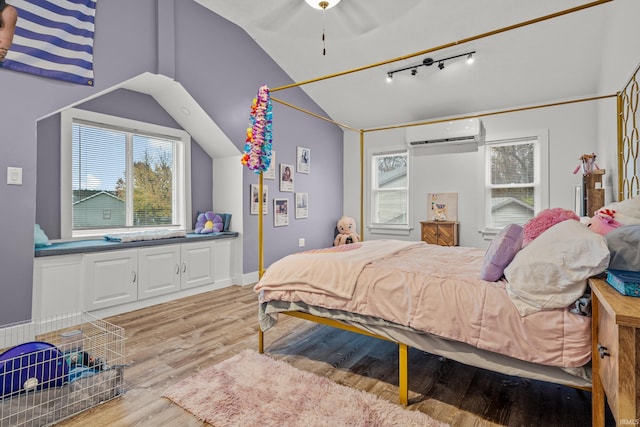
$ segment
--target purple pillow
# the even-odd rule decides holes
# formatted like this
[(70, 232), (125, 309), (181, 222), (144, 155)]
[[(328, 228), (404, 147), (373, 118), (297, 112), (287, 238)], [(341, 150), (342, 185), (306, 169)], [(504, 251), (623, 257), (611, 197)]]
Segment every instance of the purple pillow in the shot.
[(499, 280), (503, 275), (504, 270), (522, 247), (523, 241), (523, 227), (517, 224), (510, 224), (502, 229), (493, 239), (485, 254), (483, 263), (480, 275), (481, 279), (493, 282)]

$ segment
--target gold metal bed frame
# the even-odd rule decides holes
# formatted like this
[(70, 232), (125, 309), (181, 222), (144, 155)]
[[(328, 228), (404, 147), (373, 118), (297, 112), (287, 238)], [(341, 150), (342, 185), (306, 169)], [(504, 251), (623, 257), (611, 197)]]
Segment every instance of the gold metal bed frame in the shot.
[[(593, 101), (613, 97), (617, 97), (618, 151), (618, 201), (640, 195), (640, 165), (638, 161), (640, 146), (638, 124), (640, 120), (638, 109), (640, 93), (638, 78), (640, 64), (634, 71), (631, 78), (621, 91), (616, 94), (523, 108), (472, 116), (461, 117), (454, 120), (540, 108), (549, 107), (575, 102)], [(396, 343), (399, 350), (399, 380), (399, 402), (403, 405), (408, 405), (408, 345), (335, 320), (297, 311), (281, 312), (286, 315)], [(554, 14), (486, 33), (467, 39), (364, 67), (277, 88), (271, 91), (281, 90), (351, 73), (424, 54), (430, 52), (524, 26), (536, 23), (587, 8), (606, 3), (613, 0), (600, 0)], [(365, 132), (382, 130), (437, 122), (433, 121), (366, 130), (360, 130), (361, 174), (361, 218), (363, 217), (363, 149)], [(355, 129), (299, 108), (280, 100), (273, 98), (275, 101), (333, 123), (349, 130), (356, 131)], [(260, 278), (264, 270), (262, 262), (262, 233), (260, 230), (259, 241), (259, 266)], [(258, 328), (258, 351), (264, 354), (264, 332)], [(605, 398), (602, 396), (593, 396), (593, 405), (603, 404), (594, 400)], [(262, 231), (262, 215), (259, 215), (259, 227)], [(572, 387), (590, 391), (591, 387)], [(363, 224), (361, 220), (361, 235), (364, 235)], [(262, 174), (260, 174), (260, 185), (262, 185)]]

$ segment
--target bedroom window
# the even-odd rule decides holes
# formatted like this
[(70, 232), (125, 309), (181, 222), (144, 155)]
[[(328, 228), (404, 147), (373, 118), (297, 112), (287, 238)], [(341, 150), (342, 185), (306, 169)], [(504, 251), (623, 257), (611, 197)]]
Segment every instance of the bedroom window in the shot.
[(409, 209), (409, 164), (407, 151), (399, 152), (377, 153), (371, 154), (371, 172), (370, 219), (372, 228), (407, 228), (409, 223), (408, 213)]
[(185, 176), (187, 152), (190, 140), (187, 134), (183, 131), (80, 110), (70, 110), (62, 113), (63, 166), (62, 209), (62, 238), (79, 237), (119, 232), (139, 231), (152, 228), (191, 229), (190, 225), (185, 222), (191, 207), (187, 208), (187, 182)]
[(548, 190), (546, 185), (548, 172), (547, 163), (547, 139), (545, 134), (536, 136), (511, 138), (487, 142), (484, 147), (485, 161), (485, 218), (484, 231), (490, 235), (507, 225), (514, 223), (522, 225), (535, 216), (536, 213), (548, 206)]

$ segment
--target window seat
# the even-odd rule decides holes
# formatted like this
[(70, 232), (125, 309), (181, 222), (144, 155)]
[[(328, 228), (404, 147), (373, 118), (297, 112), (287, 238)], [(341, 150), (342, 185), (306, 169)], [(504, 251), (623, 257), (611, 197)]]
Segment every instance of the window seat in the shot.
[(185, 237), (176, 237), (164, 239), (138, 241), (132, 242), (126, 242), (108, 241), (104, 239), (94, 239), (60, 242), (55, 242), (48, 246), (35, 248), (34, 255), (36, 257), (53, 256), (114, 250), (180, 243), (188, 243), (207, 240), (224, 239), (234, 238), (238, 236), (239, 232), (229, 231), (224, 232), (204, 234), (187, 233)]

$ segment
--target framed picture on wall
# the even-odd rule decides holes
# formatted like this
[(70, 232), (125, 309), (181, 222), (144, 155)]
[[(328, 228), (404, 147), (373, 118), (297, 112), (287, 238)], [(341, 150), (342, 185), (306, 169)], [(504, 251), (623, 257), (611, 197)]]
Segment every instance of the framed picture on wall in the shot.
[(263, 172), (263, 178), (266, 179), (275, 179), (276, 173), (276, 154), (274, 150), (272, 150), (271, 155), (271, 162), (267, 171)]
[(288, 164), (280, 163), (280, 192), (294, 192), (294, 179), (293, 166)]
[[(259, 189), (259, 184), (251, 184), (250, 198), (250, 215), (258, 215), (259, 206), (259, 195), (258, 197)], [(268, 186), (263, 184), (263, 202), (262, 200), (263, 208), (263, 215), (268, 215)]]
[(274, 227), (287, 226), (289, 223), (289, 211), (288, 207), (289, 203), (289, 199), (284, 198), (284, 199), (274, 199)]
[(308, 218), (308, 193), (295, 193), (295, 219), (301, 219)]
[(303, 147), (297, 147), (297, 172), (300, 173), (309, 174), (310, 170), (311, 152), (309, 148)]

